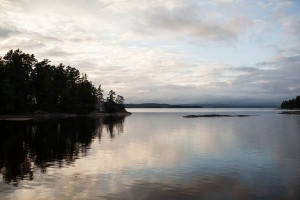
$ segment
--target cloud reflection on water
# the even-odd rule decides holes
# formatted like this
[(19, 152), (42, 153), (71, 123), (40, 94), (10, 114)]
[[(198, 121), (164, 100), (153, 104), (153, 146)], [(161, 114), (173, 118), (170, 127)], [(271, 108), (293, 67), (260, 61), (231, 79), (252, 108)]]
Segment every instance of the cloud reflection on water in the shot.
[(34, 171), (34, 179), (21, 181), (18, 189), (9, 195), (13, 198), (27, 197), (27, 199), (34, 198), (67, 199), (65, 198), (126, 199), (217, 199), (223, 198), (236, 199), (298, 199), (300, 196), (298, 188), (300, 175), (299, 171), (300, 161), (298, 152), (300, 147), (296, 144), (299, 139), (299, 118), (289, 118), (285, 116), (273, 114), (246, 118), (194, 119), (184, 119), (177, 113), (144, 114), (142, 113), (126, 118), (126, 123), (116, 123), (121, 127), (113, 126), (115, 130), (121, 130), (125, 132), (115, 138), (105, 133), (111, 129), (102, 129), (101, 139), (92, 136), (85, 156), (80, 155), (71, 165), (65, 165), (58, 170), (56, 164), (47, 167), (46, 174), (41, 173), (38, 169)]

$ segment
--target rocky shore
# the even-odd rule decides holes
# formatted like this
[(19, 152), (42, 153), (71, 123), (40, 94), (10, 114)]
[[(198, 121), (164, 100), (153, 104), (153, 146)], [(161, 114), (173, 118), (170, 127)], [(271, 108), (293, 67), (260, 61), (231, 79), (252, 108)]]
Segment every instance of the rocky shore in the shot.
[(213, 117), (247, 117), (252, 115), (231, 115), (215, 114), (205, 114), (203, 115), (187, 115), (182, 117), (187, 118), (198, 118)]
[(34, 120), (53, 119), (69, 118), (74, 117), (119, 117), (123, 117), (131, 115), (131, 113), (126, 111), (126, 112), (106, 113), (95, 112), (84, 114), (61, 113), (47, 112), (41, 111), (37, 111), (39, 112), (21, 114), (7, 115), (0, 115), (0, 120), (11, 121), (23, 121)]
[(284, 111), (278, 114), (283, 114), (296, 115), (300, 115), (300, 110), (294, 110), (290, 111)]

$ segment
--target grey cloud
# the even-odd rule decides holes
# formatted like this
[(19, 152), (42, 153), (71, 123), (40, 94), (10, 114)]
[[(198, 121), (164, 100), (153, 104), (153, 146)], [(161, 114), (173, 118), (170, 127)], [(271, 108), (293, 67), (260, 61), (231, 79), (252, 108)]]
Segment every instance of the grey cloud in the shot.
[(290, 6), (296, 3), (296, 4), (298, 3), (293, 0), (271, 0), (267, 1), (260, 1), (256, 2), (256, 4), (263, 8), (270, 7), (274, 9), (279, 9), (284, 8), (288, 6)]
[[(300, 55), (296, 56), (290, 57), (278, 57), (268, 62), (262, 63), (267, 66), (265, 69), (259, 69), (256, 67), (246, 67), (226, 68), (222, 70), (229, 70), (237, 73), (236, 74), (222, 75), (223, 71), (212, 71), (207, 74), (211, 77), (212, 82), (205, 85), (194, 86), (191, 84), (200, 81), (201, 83), (201, 78), (194, 77), (190, 77), (190, 84), (185, 86), (176, 85), (167, 83), (158, 87), (154, 84), (148, 87), (143, 87), (141, 91), (151, 91), (156, 90), (155, 94), (149, 93), (149, 99), (160, 100), (164, 102), (180, 103), (184, 102), (195, 103), (202, 103), (213, 102), (218, 103), (231, 102), (240, 99), (239, 103), (256, 103), (260, 102), (271, 103), (274, 105), (280, 105), (281, 101), (285, 99), (294, 97), (300, 94), (300, 67)], [(267, 68), (268, 63), (272, 64), (271, 68)]]
[(52, 49), (50, 50), (49, 50), (43, 53), (44, 55), (52, 57), (65, 57), (73, 55), (73, 54), (66, 51), (64, 51), (60, 49)]
[(288, 33), (292, 35), (298, 39), (300, 38), (299, 34), (300, 30), (300, 20), (298, 16), (295, 16), (291, 18), (290, 21), (292, 21), (288, 23)]
[(274, 65), (277, 63), (273, 62), (269, 62), (263, 61), (265, 62), (260, 62), (256, 63), (257, 68), (258, 67), (261, 67)]
[[(278, 64), (284, 65), (288, 65), (299, 64), (300, 62), (300, 55), (297, 55), (293, 56), (289, 56), (279, 57), (277, 60)], [(299, 69), (299, 67), (296, 68)]]
[[(269, 63), (273, 66), (269, 69), (267, 68), (263, 70), (255, 71), (249, 75), (241, 75), (236, 77), (234, 81), (233, 87), (240, 91), (243, 89), (248, 92), (265, 95), (269, 94), (270, 95), (277, 96), (282, 99), (284, 99), (286, 95), (293, 96), (299, 95), (300, 91), (300, 76), (299, 78), (300, 70), (300, 55), (296, 56), (290, 57), (279, 57)], [(262, 63), (267, 66), (268, 62)]]
[(149, 8), (138, 13), (134, 16), (138, 16), (133, 22), (133, 26), (134, 30), (144, 33), (151, 34), (163, 34), (163, 32), (184, 34), (192, 36), (199, 39), (206, 39), (212, 41), (220, 41), (233, 40), (237, 38), (238, 34), (246, 30), (250, 24), (249, 20), (246, 16), (229, 17), (229, 19), (210, 19), (206, 16), (210, 14), (206, 10), (201, 10), (197, 4), (193, 3), (187, 3), (186, 5), (170, 9), (163, 5), (155, 7)]
[(239, 72), (254, 72), (260, 70), (259, 68), (251, 67), (243, 66), (239, 66), (241, 67), (233, 67), (223, 68), (222, 70), (226, 71)]
[(237, 67), (239, 68), (235, 68), (233, 69), (237, 71), (248, 72), (253, 72), (259, 70), (258, 68), (252, 67)]
[[(4, 50), (15, 49), (19, 48), (24, 51), (28, 51), (42, 56), (47, 58), (55, 56), (59, 56), (58, 55), (60, 52), (62, 56), (66, 56), (67, 52), (63, 53), (61, 50), (55, 49), (47, 50), (50, 49), (46, 46), (54, 46), (54, 44), (57, 48), (61, 42), (61, 40), (57, 38), (49, 36), (47, 36), (34, 32), (23, 30), (19, 30), (19, 33), (22, 33), (22, 37), (4, 37), (2, 40), (2, 44), (1, 49)], [(45, 53), (48, 52), (49, 54)]]
[(4, 28), (0, 27), (0, 38), (5, 38), (9, 36), (10, 35), (12, 34), (10, 33), (14, 33), (12, 31), (7, 29), (2, 29)]
[(91, 61), (85, 60), (78, 60), (80, 61), (76, 61), (75, 60), (74, 65), (77, 69), (79, 67), (84, 70), (83, 71), (84, 73), (88, 73), (88, 71), (92, 71), (93, 74), (95, 72), (91, 70), (93, 70), (97, 69), (96, 66), (97, 68), (97, 64)]
[(20, 33), (20, 32), (12, 27), (8, 26), (4, 24), (0, 24), (0, 38), (4, 38), (3, 39), (11, 37), (16, 35)]

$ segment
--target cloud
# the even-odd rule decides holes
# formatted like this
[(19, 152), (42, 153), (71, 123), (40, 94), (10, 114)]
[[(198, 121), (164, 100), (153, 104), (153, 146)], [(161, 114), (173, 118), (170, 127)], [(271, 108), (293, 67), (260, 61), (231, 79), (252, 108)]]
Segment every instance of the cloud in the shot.
[(0, 24), (0, 37), (1, 39), (6, 38), (12, 37), (14, 35), (19, 34), (19, 31), (14, 29), (13, 28), (8, 26), (4, 24)]
[[(286, 95), (290, 97), (295, 96), (300, 93), (300, 77), (296, 74), (300, 74), (300, 70), (299, 66), (300, 62), (300, 55), (296, 56), (288, 57), (277, 57), (268, 63), (263, 63), (265, 69), (255, 70), (251, 70), (245, 74), (241, 74), (236, 76), (233, 81), (233, 85), (237, 88), (242, 88), (247, 92), (256, 93), (256, 94), (260, 93), (265, 96), (263, 97), (270, 96), (276, 97), (280, 96), (284, 100)], [(261, 62), (256, 65), (261, 66), (262, 64)]]
[(139, 33), (153, 36), (172, 37), (177, 39), (181, 37), (190, 36), (198, 40), (218, 41), (235, 40), (240, 33), (247, 30), (251, 24), (249, 19), (245, 16), (241, 14), (233, 15), (228, 12), (220, 6), (221, 12), (217, 14), (212, 14), (211, 10), (204, 9), (213, 5), (207, 1), (203, 6), (195, 1), (186, 1), (170, 0), (168, 1), (142, 1), (141, 6), (133, 6), (133, 4), (127, 3), (122, 4), (124, 7), (117, 9), (117, 13), (121, 15), (125, 13), (129, 14), (127, 24), (129, 24), (133, 31)]
[(205, 1), (183, 0), (126, 1), (112, 0), (93, 0), (83, 1), (79, 0), (29, 1), (24, 0), (6, 1), (2, 0), (0, 4), (0, 52), (2, 56), (10, 49), (19, 48), (28, 53), (34, 53), (38, 59), (48, 58), (54, 64), (63, 63), (77, 68), (83, 73), (87, 73), (94, 84), (102, 84), (105, 90), (115, 89), (117, 93), (121, 93), (130, 103), (150, 101), (173, 103), (209, 102), (215, 100), (250, 99), (267, 100), (279, 102), (286, 97), (291, 97), (299, 92), (299, 79), (295, 74), (299, 73), (298, 60), (300, 45), (299, 38), (299, 5), (293, 1), (263, 1), (252, 3), (245, 1), (223, 0)]
[(195, 16), (191, 13), (195, 13), (194, 8), (179, 8), (171, 10), (161, 7), (163, 8), (154, 8), (145, 12), (148, 13), (143, 17), (139, 19), (139, 23), (135, 29), (141, 32), (147, 32), (150, 34), (158, 34), (156, 33), (167, 31), (167, 32), (187, 34), (197, 38), (210, 40), (219, 41), (230, 39), (235, 39), (237, 34), (234, 29), (233, 25), (229, 22), (224, 26), (215, 22), (211, 22), (203, 20), (199, 17), (193, 17)]
[(300, 38), (299, 34), (300, 28), (300, 21), (299, 16), (295, 15), (290, 15), (292, 16), (286, 16), (282, 17), (282, 23), (284, 31), (284, 32), (288, 37), (292, 37), (294, 40), (294, 38), (298, 40), (298, 42)]

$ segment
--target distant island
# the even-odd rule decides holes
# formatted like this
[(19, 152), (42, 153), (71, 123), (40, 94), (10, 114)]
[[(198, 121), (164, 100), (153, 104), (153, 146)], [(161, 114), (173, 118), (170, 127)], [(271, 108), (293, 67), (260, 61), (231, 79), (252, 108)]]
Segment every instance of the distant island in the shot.
[(287, 100), (282, 102), (281, 107), (283, 109), (300, 109), (300, 96), (295, 97), (297, 98)]
[(186, 115), (182, 117), (187, 118), (212, 118), (227, 117), (248, 117), (252, 115), (232, 115), (216, 114), (203, 114), (201, 115)]
[(194, 105), (173, 105), (167, 104), (151, 103), (143, 103), (139, 104), (125, 104), (125, 107), (128, 108), (203, 108), (202, 106)]
[(87, 74), (82, 74), (75, 68), (61, 64), (55, 66), (50, 64), (50, 61), (46, 59), (38, 61), (33, 54), (27, 54), (18, 49), (8, 51), (0, 60), (0, 115), (13, 115), (35, 113), (70, 113), (74, 114), (103, 113), (128, 113), (125, 108), (124, 103), (124, 97), (116, 94), (113, 90), (109, 91), (108, 96), (104, 98), (103, 91), (100, 84), (97, 88), (87, 78)]

